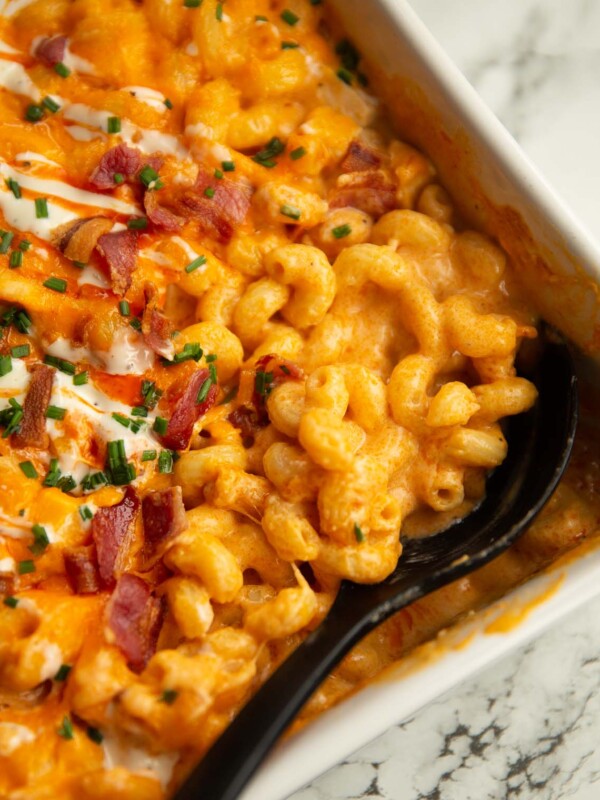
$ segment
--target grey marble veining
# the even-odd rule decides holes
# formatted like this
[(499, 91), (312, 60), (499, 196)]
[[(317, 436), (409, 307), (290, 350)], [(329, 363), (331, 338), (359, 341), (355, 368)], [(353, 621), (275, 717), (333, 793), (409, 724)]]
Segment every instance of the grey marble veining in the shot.
[[(397, 726), (298, 793), (290, 800), (361, 800), (366, 797), (393, 800), (596, 800), (600, 797), (600, 599), (574, 613), (536, 641), (423, 709), (413, 718)], [(413, 6), (466, 75), (548, 179), (597, 238), (600, 233), (600, 0), (412, 0)]]

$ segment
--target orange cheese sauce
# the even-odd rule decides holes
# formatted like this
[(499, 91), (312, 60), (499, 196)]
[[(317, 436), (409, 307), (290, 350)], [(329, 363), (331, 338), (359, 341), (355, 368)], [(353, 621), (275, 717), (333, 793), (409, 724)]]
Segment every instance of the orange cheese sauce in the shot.
[[(485, 490), (485, 475), (507, 455), (501, 419), (527, 410), (536, 402), (536, 388), (516, 374), (515, 357), (523, 339), (536, 339), (536, 312), (524, 302), (505, 252), (487, 236), (466, 228), (427, 157), (394, 135), (352, 45), (331, 29), (322, 6), (306, 0), (165, 1), (161, 0), (9, 0), (0, 16), (0, 703), (0, 796), (14, 800), (56, 797), (66, 800), (159, 800), (169, 797), (251, 694), (328, 611), (342, 578), (370, 584), (386, 578), (401, 558), (400, 534), (422, 535), (468, 512)], [(597, 530), (596, 459), (587, 453), (573, 467), (543, 516), (514, 548), (492, 565), (410, 607), (365, 639), (314, 695), (298, 724), (327, 709), (466, 612), (504, 593)]]

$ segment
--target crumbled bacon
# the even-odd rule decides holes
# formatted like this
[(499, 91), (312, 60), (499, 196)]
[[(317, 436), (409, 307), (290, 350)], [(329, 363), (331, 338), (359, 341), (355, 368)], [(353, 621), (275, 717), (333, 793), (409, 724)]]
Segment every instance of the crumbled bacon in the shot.
[(160, 600), (152, 596), (149, 586), (143, 579), (131, 574), (124, 574), (118, 580), (107, 607), (107, 624), (115, 639), (115, 643), (125, 655), (131, 668), (141, 672), (155, 650), (162, 622), (163, 606)]
[(158, 307), (157, 293), (154, 286), (151, 285), (146, 287), (145, 291), (146, 297), (146, 304), (142, 318), (142, 331), (146, 344), (156, 353), (170, 360), (173, 358), (174, 348), (171, 335), (174, 330), (170, 322), (163, 312)]
[(144, 207), (149, 220), (156, 226), (168, 231), (176, 231), (183, 225), (185, 220), (164, 206), (160, 205), (156, 191), (146, 191), (144, 197)]
[(125, 180), (131, 180), (135, 178), (143, 165), (142, 155), (139, 150), (130, 147), (125, 144), (119, 144), (109, 150), (102, 156), (98, 165), (92, 173), (89, 180), (93, 188), (100, 190), (114, 189), (118, 185), (114, 179), (114, 174), (121, 174)]
[(202, 402), (198, 403), (198, 395), (205, 382), (210, 376), (209, 370), (201, 369), (194, 372), (188, 382), (185, 390), (177, 402), (168, 424), (167, 431), (162, 437), (162, 441), (165, 447), (175, 450), (185, 449), (189, 444), (193, 431), (194, 423), (214, 405), (217, 393), (216, 385), (211, 385), (205, 398)]
[(230, 240), (236, 227), (242, 223), (250, 207), (251, 189), (249, 185), (224, 178), (219, 180), (210, 171), (200, 170), (194, 188), (183, 193), (179, 200), (179, 210), (183, 216), (197, 220), (201, 229), (208, 235), (213, 236), (223, 243)]
[(63, 61), (66, 51), (67, 41), (67, 37), (63, 35), (55, 35), (57, 36), (43, 38), (38, 44), (35, 49), (34, 55), (50, 68)]
[(41, 449), (47, 449), (49, 439), (46, 429), (46, 414), (50, 400), (55, 369), (42, 364), (36, 364), (31, 369), (31, 379), (23, 405), (23, 414), (20, 431), (13, 435), (12, 442), (15, 447), (31, 447)]
[(52, 243), (61, 250), (64, 255), (71, 260), (85, 264), (89, 262), (92, 253), (102, 235), (108, 233), (114, 225), (113, 221), (106, 217), (99, 216), (90, 218), (81, 219), (61, 225), (53, 231)]
[(94, 545), (67, 548), (63, 552), (65, 571), (71, 587), (76, 594), (88, 594), (97, 592), (100, 588), (100, 580), (96, 555), (96, 549)]
[(259, 411), (247, 405), (242, 405), (233, 410), (228, 416), (228, 420), (234, 427), (240, 431), (243, 441), (252, 444), (256, 435), (263, 428), (269, 423), (269, 418), (264, 407)]
[(125, 568), (135, 522), (140, 506), (140, 502), (133, 487), (128, 487), (121, 502), (113, 506), (101, 508), (95, 513), (91, 525), (91, 533), (96, 547), (100, 579), (105, 587), (113, 587), (117, 577)]
[(368, 170), (341, 175), (338, 179), (338, 185), (333, 191), (329, 199), (330, 207), (335, 208), (352, 207), (363, 211), (377, 218), (397, 207), (396, 186), (384, 172), (377, 170)]
[(136, 266), (137, 246), (137, 237), (136, 232), (129, 230), (103, 234), (98, 240), (97, 248), (108, 264), (113, 288), (116, 294), (124, 295), (131, 284), (132, 276)]
[(381, 159), (376, 150), (358, 140), (353, 140), (350, 144), (348, 149), (340, 165), (342, 172), (349, 173), (366, 171), (379, 168), (381, 164)]
[(187, 528), (187, 521), (183, 504), (181, 487), (177, 486), (164, 490), (151, 492), (145, 496), (142, 502), (142, 514), (144, 530), (144, 557), (149, 558), (155, 554), (158, 547), (179, 534)]

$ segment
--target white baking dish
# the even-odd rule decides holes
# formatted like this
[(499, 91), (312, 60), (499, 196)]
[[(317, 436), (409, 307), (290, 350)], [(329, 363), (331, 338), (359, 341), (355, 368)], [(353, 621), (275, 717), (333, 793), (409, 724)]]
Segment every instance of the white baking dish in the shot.
[[(466, 216), (478, 227), (482, 227), (502, 242), (540, 311), (594, 357), (600, 350), (600, 314), (597, 285), (600, 281), (600, 249), (536, 171), (517, 145), (438, 45), (404, 0), (327, 0), (338, 11), (345, 30), (375, 69), (377, 93), (387, 98), (395, 116), (399, 134), (425, 151), (434, 161), (443, 181)], [(448, 689), (541, 632), (569, 612), (600, 593), (600, 551), (589, 550), (517, 590), (447, 636), (445, 652), (430, 659), (431, 648), (423, 647), (389, 672), (384, 677), (329, 712), (278, 748), (242, 796), (244, 800), (282, 800), (294, 791)], [(504, 633), (492, 632), (490, 622), (508, 607), (526, 609), (522, 621)]]

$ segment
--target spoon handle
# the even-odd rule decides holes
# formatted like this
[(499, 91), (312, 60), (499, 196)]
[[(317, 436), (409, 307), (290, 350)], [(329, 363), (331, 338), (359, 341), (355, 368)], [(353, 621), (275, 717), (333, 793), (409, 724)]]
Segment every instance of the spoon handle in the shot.
[(235, 800), (277, 740), (312, 694), (333, 668), (372, 625), (364, 614), (357, 614), (354, 622), (344, 608), (344, 584), (326, 619), (283, 663), (241, 711), (209, 751), (175, 796), (174, 800)]

